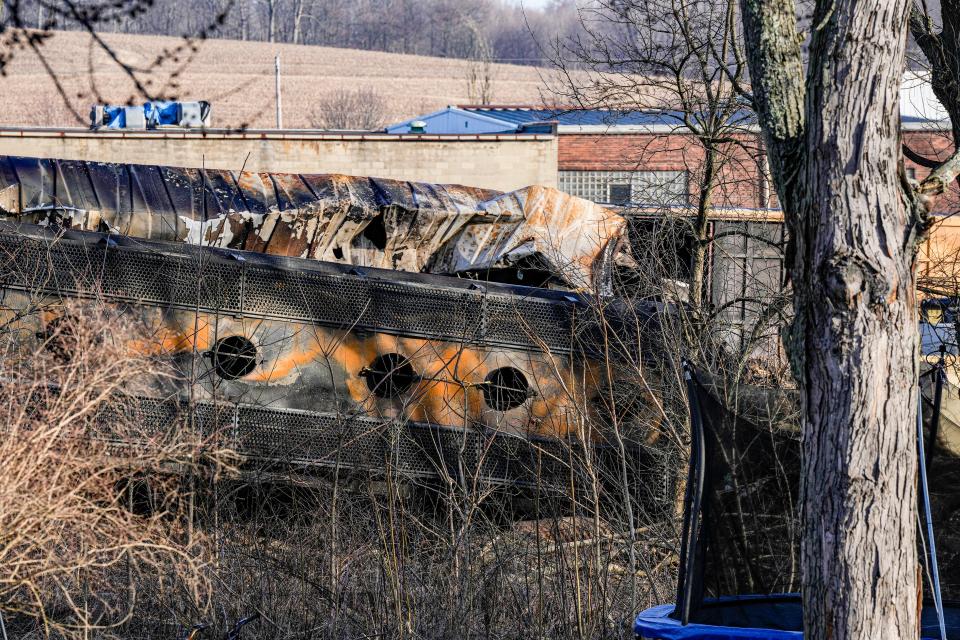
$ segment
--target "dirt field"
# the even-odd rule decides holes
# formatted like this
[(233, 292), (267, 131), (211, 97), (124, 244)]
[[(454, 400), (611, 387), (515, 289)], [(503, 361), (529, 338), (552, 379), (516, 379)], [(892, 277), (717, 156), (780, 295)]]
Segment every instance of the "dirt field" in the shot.
[[(137, 75), (150, 90), (183, 99), (204, 99), (212, 102), (214, 126), (274, 127), (274, 54), (280, 54), (283, 74), (282, 96), (285, 128), (308, 128), (317, 98), (343, 87), (371, 86), (387, 100), (387, 122), (397, 121), (468, 100), (466, 80), (468, 61), (336, 48), (222, 40), (200, 42), (197, 54), (180, 56), (176, 64), (171, 60), (154, 71)], [(17, 49), (4, 77), (0, 77), (0, 94), (5, 108), (0, 113), (0, 125), (67, 126), (86, 125), (90, 105), (98, 101), (97, 95), (111, 103), (142, 102), (126, 74), (98, 48), (87, 34), (58, 31), (41, 49), (81, 122), (77, 122), (36, 53)], [(540, 103), (545, 92), (544, 71), (525, 66), (495, 65), (494, 101), (498, 103)], [(183, 40), (167, 37), (103, 34), (103, 39), (113, 48), (124, 65), (145, 69), (165, 50), (174, 50)], [(177, 77), (177, 64), (183, 69)]]

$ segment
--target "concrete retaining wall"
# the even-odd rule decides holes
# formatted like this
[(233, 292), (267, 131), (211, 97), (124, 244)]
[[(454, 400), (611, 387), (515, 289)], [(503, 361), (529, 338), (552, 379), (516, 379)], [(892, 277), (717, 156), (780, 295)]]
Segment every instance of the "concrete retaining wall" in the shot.
[(193, 132), (175, 131), (91, 131), (83, 129), (20, 129), (0, 128), (0, 154), (110, 162), (154, 164), (239, 170), (243, 165), (248, 170), (268, 172), (333, 173), (474, 186), (507, 191), (534, 184), (557, 186), (557, 141), (555, 136), (538, 134), (454, 136), (353, 133), (324, 133), (309, 131), (277, 130), (232, 132), (222, 131)]

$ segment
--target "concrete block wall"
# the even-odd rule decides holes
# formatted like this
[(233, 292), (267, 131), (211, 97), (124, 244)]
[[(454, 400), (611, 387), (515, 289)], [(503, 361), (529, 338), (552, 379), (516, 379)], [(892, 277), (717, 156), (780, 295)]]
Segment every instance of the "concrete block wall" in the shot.
[(555, 187), (557, 183), (557, 141), (555, 136), (542, 134), (451, 136), (425, 135), (399, 135), (268, 130), (235, 132), (217, 131), (91, 131), (83, 129), (0, 129), (0, 155), (12, 155), (111, 162), (167, 165), (265, 172), (332, 173), (462, 185), (508, 191), (535, 184)]

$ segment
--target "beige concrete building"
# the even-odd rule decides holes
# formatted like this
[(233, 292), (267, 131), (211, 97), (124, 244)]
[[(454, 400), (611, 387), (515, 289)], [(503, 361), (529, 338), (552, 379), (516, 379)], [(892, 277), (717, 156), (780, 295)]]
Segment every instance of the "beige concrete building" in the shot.
[(535, 184), (555, 187), (557, 183), (557, 140), (553, 134), (430, 135), (420, 134), (398, 135), (348, 132), (339, 133), (302, 130), (191, 131), (177, 130), (141, 131), (92, 131), (85, 129), (3, 128), (0, 132), (0, 155), (9, 155), (126, 163), (154, 164), (232, 170), (246, 169), (259, 172), (332, 173), (464, 185), (507, 191)]

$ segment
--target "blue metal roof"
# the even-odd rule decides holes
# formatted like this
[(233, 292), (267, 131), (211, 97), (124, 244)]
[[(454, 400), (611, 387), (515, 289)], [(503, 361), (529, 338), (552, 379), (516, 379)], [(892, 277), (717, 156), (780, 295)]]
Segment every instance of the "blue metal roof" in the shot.
[(901, 122), (904, 124), (918, 124), (941, 125), (949, 126), (949, 121), (943, 120), (933, 119), (911, 114), (907, 115), (905, 114), (901, 114)]
[[(547, 108), (502, 106), (450, 106), (445, 109), (386, 127), (387, 133), (409, 133), (413, 122), (424, 121), (423, 133), (438, 134), (501, 133), (550, 133), (554, 123), (561, 127), (593, 126), (598, 127), (633, 126), (649, 126), (684, 127), (684, 112), (677, 110), (641, 110), (623, 111), (607, 109)], [(748, 126), (757, 124), (756, 116), (751, 110), (743, 109), (732, 113), (729, 118), (729, 125)], [(918, 124), (932, 121), (911, 115), (902, 115), (903, 124)]]
[[(675, 127), (684, 126), (684, 112), (677, 110), (630, 110), (557, 108), (549, 109), (518, 107), (466, 107), (465, 110), (475, 113), (480, 113), (506, 122), (529, 125), (531, 122), (554, 121), (560, 126), (661, 126)], [(730, 117), (729, 124), (746, 126), (757, 123), (753, 112), (747, 109), (734, 112)]]
[(520, 127), (508, 121), (482, 113), (470, 111), (451, 106), (435, 112), (390, 125), (385, 128), (386, 133), (399, 134), (415, 132), (413, 124), (419, 122), (423, 125), (420, 132), (430, 134), (468, 134), (513, 133), (518, 132)]
[(486, 115), (514, 124), (525, 124), (534, 122), (555, 121), (560, 125), (582, 126), (587, 125), (682, 125), (683, 114), (679, 111), (621, 111), (606, 109), (547, 109), (496, 107), (470, 107), (465, 110)]
[[(451, 106), (441, 110), (386, 127), (387, 133), (410, 133), (413, 122), (423, 121), (422, 133), (438, 134), (489, 133), (548, 133), (553, 131), (553, 125), (564, 126), (657, 126), (680, 127), (684, 125), (683, 112), (674, 110), (640, 110), (624, 111), (608, 109), (588, 109), (478, 106), (460, 107)], [(733, 114), (730, 119), (732, 124), (748, 125), (756, 122), (752, 112), (744, 110)]]

